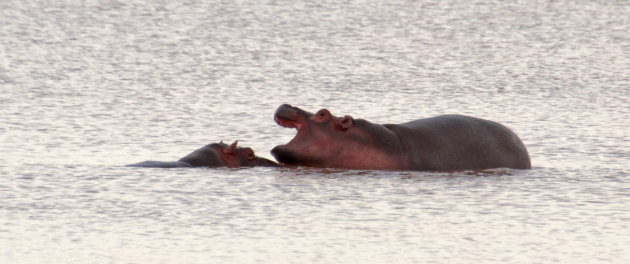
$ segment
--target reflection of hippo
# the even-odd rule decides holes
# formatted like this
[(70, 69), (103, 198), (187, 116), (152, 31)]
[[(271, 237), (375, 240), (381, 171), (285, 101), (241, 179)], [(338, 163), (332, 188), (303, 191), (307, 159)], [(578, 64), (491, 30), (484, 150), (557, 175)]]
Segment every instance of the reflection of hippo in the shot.
[(278, 164), (267, 159), (255, 156), (254, 151), (250, 148), (237, 147), (237, 140), (231, 145), (229, 146), (223, 142), (210, 144), (196, 150), (177, 161), (172, 162), (154, 161), (146, 161), (134, 164), (127, 165), (127, 166), (138, 167), (158, 167), (162, 168), (185, 167), (233, 167), (274, 166), (278, 166)]
[(298, 129), (295, 138), (285, 145), (278, 145), (271, 151), (275, 158), (283, 164), (356, 169), (411, 170), (422, 170), (441, 171), (496, 168), (503, 167), (521, 169), (531, 169), (530, 158), (524, 145), (517, 135), (503, 125), (491, 121), (459, 115), (446, 115), (399, 124), (378, 125), (362, 119), (354, 119), (348, 115), (342, 118), (333, 116), (328, 110), (322, 109), (314, 115), (299, 108), (284, 104), (280, 106), (275, 113), (275, 120), (281, 126)]

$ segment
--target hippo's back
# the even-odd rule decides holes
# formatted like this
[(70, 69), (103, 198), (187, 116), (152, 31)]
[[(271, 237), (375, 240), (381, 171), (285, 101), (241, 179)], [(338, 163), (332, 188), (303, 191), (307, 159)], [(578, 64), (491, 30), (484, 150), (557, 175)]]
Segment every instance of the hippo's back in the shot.
[(525, 146), (518, 136), (508, 128), (496, 122), (462, 115), (443, 115), (435, 117), (417, 120), (405, 123), (385, 125), (399, 135), (407, 156), (409, 157), (410, 169), (423, 170), (436, 170), (440, 171), (449, 170), (484, 169), (505, 167), (519, 169), (527, 169), (531, 168), (530, 158)]

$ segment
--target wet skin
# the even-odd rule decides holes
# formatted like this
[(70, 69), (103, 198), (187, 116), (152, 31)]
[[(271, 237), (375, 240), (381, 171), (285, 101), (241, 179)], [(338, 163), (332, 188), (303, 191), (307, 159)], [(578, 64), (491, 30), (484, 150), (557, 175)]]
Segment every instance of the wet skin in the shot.
[(177, 161), (170, 162), (158, 161), (146, 161), (134, 164), (126, 165), (133, 167), (158, 167), (162, 168), (185, 167), (231, 167), (229, 168), (262, 166), (273, 167), (278, 166), (278, 164), (270, 160), (256, 156), (251, 148), (243, 147), (237, 147), (237, 140), (233, 144), (229, 145), (222, 142), (218, 143), (213, 143), (196, 150)]
[(271, 153), (281, 164), (353, 169), (448, 171), (461, 170), (499, 168), (530, 169), (531, 164), (528, 152), (519, 137), (509, 129), (496, 122), (460, 115), (446, 115), (412, 121), (400, 124), (375, 124), (362, 119), (355, 119), (350, 116), (336, 117), (327, 110), (323, 109), (314, 114), (284, 103), (277, 110), (273, 119), (281, 126), (297, 129), (297, 134), (288, 144), (276, 146)]

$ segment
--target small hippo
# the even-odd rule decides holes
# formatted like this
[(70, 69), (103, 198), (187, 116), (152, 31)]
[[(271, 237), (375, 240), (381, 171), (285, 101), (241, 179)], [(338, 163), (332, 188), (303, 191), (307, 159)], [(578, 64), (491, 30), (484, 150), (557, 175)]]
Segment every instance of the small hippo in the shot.
[(265, 158), (257, 157), (252, 149), (247, 147), (237, 147), (238, 140), (229, 146), (221, 141), (220, 143), (213, 143), (196, 150), (177, 161), (168, 162), (160, 161), (147, 161), (126, 165), (132, 167), (153, 167), (164, 168), (187, 167), (231, 167), (229, 168), (263, 166), (272, 167), (279, 166), (278, 164)]

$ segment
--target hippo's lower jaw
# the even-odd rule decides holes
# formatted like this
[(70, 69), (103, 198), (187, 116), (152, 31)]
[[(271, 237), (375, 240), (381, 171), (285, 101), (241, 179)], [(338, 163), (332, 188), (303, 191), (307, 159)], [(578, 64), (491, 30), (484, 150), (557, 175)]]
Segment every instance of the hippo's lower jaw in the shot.
[(271, 153), (275, 158), (278, 162), (283, 163), (281, 164), (293, 165), (298, 163), (298, 160), (293, 153), (285, 149), (284, 150), (285, 145), (281, 145), (274, 147), (271, 151)]

